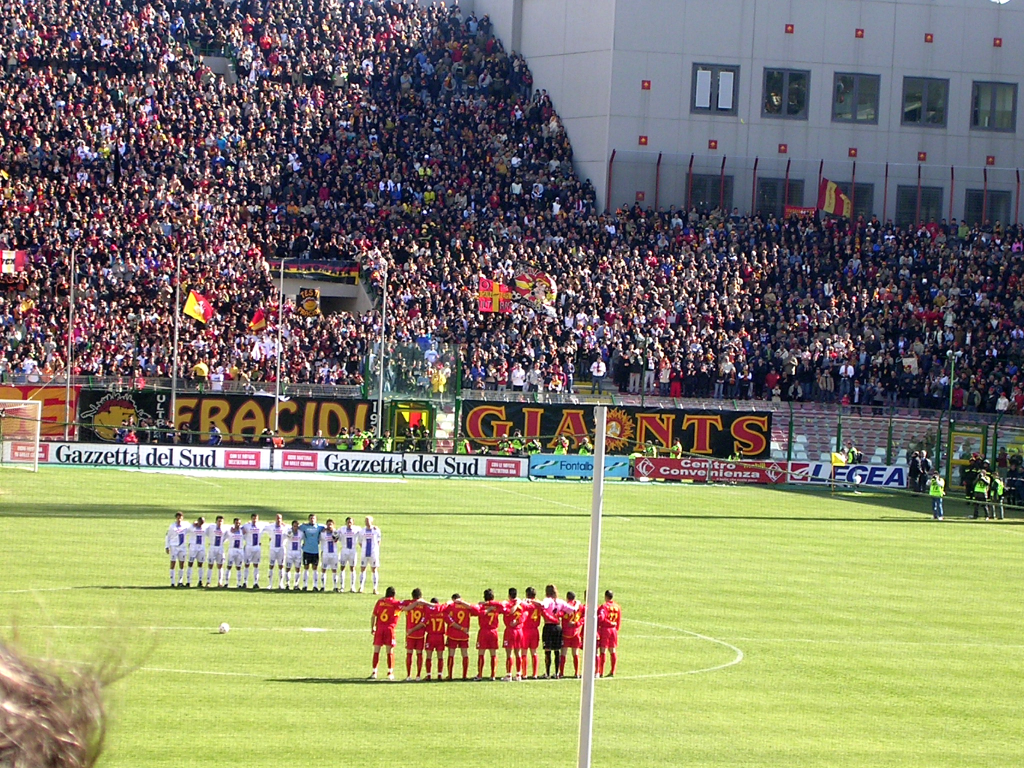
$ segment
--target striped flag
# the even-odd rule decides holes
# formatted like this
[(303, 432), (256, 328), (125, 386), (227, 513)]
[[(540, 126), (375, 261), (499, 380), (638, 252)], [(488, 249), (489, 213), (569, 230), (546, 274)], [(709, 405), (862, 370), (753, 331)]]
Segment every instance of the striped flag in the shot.
[(852, 200), (840, 190), (835, 182), (822, 178), (819, 188), (817, 208), (831, 215), (852, 218)]
[(26, 258), (27, 252), (23, 250), (1, 250), (0, 255), (2, 258), (2, 274), (12, 274), (25, 271)]

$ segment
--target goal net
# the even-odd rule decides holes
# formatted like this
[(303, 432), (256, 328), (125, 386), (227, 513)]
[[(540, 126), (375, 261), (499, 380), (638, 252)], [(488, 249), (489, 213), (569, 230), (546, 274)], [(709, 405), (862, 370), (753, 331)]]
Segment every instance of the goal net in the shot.
[(0, 466), (20, 468), (37, 472), (40, 444), (40, 430), (42, 411), (42, 402), (27, 400), (0, 400)]

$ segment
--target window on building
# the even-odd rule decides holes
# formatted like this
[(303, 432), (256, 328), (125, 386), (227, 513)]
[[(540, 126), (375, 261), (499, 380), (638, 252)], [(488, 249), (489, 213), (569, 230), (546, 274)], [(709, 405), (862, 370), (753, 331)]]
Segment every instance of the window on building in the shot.
[(940, 221), (943, 216), (942, 209), (943, 195), (944, 191), (942, 187), (919, 187), (915, 185), (901, 185), (897, 187), (895, 224), (901, 227), (911, 227), (932, 221)]
[(773, 215), (780, 218), (784, 215), (784, 205), (802, 206), (804, 201), (804, 180), (790, 178), (787, 185), (785, 178), (775, 178), (765, 177), (757, 179), (755, 212), (766, 216)]
[(688, 194), (687, 209), (696, 207), (698, 211), (704, 212), (719, 208), (725, 211), (731, 210), (733, 206), (733, 199), (734, 177), (729, 174), (723, 177), (717, 174), (692, 174), (688, 181)]
[(947, 120), (947, 112), (949, 81), (945, 79), (938, 79), (906, 77), (904, 81), (903, 94), (903, 114), (902, 123), (908, 125), (918, 125), (932, 127), (945, 127)]
[(1014, 131), (1017, 103), (1017, 85), (1012, 83), (974, 82), (972, 92), (972, 111), (971, 128), (1000, 131)]
[(1004, 226), (1009, 222), (1011, 213), (1012, 192), (1000, 190), (967, 189), (965, 193), (965, 200), (964, 219), (969, 226), (993, 224), (997, 221), (1001, 222)]
[(691, 111), (697, 113), (727, 115), (737, 114), (739, 67), (728, 65), (694, 64), (693, 69)]
[(880, 75), (836, 73), (834, 77), (833, 106), (832, 119), (838, 122), (877, 123), (880, 85)]
[(837, 185), (843, 193), (850, 197), (853, 205), (853, 215), (854, 219), (862, 216), (866, 219), (870, 218), (874, 211), (874, 184), (870, 183), (858, 183), (853, 185), (851, 194), (851, 184), (848, 182), (837, 182)]
[(808, 109), (810, 72), (797, 70), (764, 69), (764, 82), (762, 115), (769, 117), (807, 120)]

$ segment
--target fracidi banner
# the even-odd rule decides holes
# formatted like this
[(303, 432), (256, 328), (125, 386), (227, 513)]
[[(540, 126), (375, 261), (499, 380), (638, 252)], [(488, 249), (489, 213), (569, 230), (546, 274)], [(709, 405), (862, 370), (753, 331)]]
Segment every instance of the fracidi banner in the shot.
[[(529, 473), (531, 477), (560, 478), (573, 478), (592, 479), (595, 464), (593, 455), (568, 455), (534, 454), (529, 457)], [(629, 466), (629, 458), (624, 456), (605, 456), (605, 478), (626, 478), (630, 477)]]
[[(184, 393), (177, 396), (175, 425), (179, 429), (186, 425), (194, 434), (194, 443), (206, 443), (213, 425), (220, 430), (224, 443), (237, 445), (254, 442), (265, 428), (273, 429), (276, 415), (280, 434), (287, 441), (308, 441), (320, 431), (329, 438), (337, 435), (341, 428), (371, 429), (375, 423), (376, 402), (355, 399), (344, 400), (292, 397), (277, 401), (273, 395), (252, 395), (229, 393)], [(170, 423), (171, 398), (169, 392), (143, 391), (113, 392), (83, 388), (78, 399), (82, 439), (113, 442), (116, 430), (125, 419), (134, 419), (137, 426), (145, 422), (154, 427), (159, 422)]]
[[(766, 459), (770, 457), (771, 413), (646, 408), (635, 406), (609, 408), (607, 421), (608, 433), (606, 448), (609, 454), (627, 454), (649, 441), (666, 452), (678, 438), (685, 453), (727, 458), (741, 452), (745, 458)], [(594, 437), (594, 405), (521, 403), (499, 403), (483, 401), (464, 401), (460, 426), (463, 434), (476, 443), (494, 447), (503, 437), (520, 431), (525, 439), (540, 438), (545, 451), (553, 451), (562, 435), (567, 437), (574, 451), (583, 436)]]

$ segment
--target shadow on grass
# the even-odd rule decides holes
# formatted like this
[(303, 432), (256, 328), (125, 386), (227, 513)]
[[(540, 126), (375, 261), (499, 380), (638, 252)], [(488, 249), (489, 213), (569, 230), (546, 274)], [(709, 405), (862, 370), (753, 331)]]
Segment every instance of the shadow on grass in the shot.
[[(284, 678), (268, 679), (267, 682), (276, 683), (321, 685), (381, 685), (386, 684), (393, 685), (405, 683), (405, 680), (388, 681), (386, 677), (371, 679), (366, 677), (338, 678), (310, 677), (306, 678)], [(470, 683), (479, 681), (456, 679), (455, 680), (433, 681), (423, 681), (419, 684), (443, 682), (448, 683)]]

